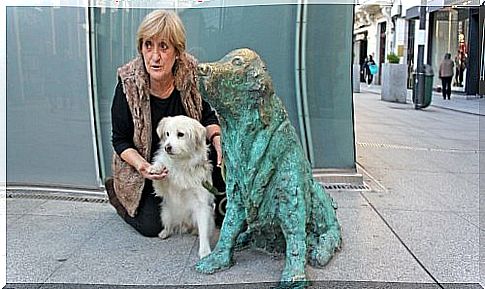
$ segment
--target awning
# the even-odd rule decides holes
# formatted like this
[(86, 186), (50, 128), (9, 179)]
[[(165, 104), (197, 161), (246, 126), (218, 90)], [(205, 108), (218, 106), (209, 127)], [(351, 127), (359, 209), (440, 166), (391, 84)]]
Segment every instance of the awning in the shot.
[[(418, 19), (420, 16), (420, 6), (414, 6), (406, 10), (406, 14), (405, 18), (408, 19)], [(445, 6), (427, 6), (427, 12), (430, 13), (437, 11), (444, 7)]]
[(412, 7), (407, 9), (406, 12), (406, 19), (412, 19), (419, 18), (420, 15), (419, 6), (414, 6)]

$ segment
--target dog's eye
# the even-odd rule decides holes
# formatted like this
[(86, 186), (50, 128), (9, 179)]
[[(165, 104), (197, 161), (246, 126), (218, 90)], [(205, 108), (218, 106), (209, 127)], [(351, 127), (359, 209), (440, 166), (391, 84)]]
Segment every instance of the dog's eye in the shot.
[(184, 135), (184, 133), (180, 132), (178, 132), (177, 136), (179, 137), (183, 137)]
[(166, 136), (169, 137), (169, 132), (166, 132)]
[(232, 61), (232, 64), (236, 66), (241, 66), (243, 63), (243, 59), (239, 57), (235, 57)]

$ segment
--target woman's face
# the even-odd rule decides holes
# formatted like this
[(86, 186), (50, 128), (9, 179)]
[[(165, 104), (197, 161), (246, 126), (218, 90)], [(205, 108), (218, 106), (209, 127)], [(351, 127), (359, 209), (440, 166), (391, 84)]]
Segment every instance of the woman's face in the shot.
[(161, 36), (155, 36), (149, 39), (145, 39), (142, 45), (142, 54), (144, 59), (144, 63), (151, 80), (156, 81), (160, 81), (173, 76), (172, 71), (173, 66), (175, 62), (176, 56), (176, 51), (174, 46), (166, 39)]

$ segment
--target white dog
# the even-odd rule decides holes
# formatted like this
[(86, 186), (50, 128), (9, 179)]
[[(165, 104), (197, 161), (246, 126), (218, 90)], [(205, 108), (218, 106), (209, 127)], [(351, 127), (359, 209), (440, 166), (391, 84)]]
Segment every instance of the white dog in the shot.
[(208, 147), (206, 143), (206, 130), (197, 120), (184, 116), (176, 116), (174, 117), (166, 117), (161, 120), (157, 128), (157, 133), (160, 138), (160, 148), (156, 153), (150, 169), (153, 173), (162, 171), (165, 166), (169, 174), (162, 180), (153, 181), (154, 193), (163, 198), (161, 206), (161, 217), (164, 228), (159, 235), (160, 238), (165, 239), (175, 232), (182, 233), (199, 231), (199, 254), (201, 258), (211, 253), (210, 239), (213, 234), (215, 225), (213, 212), (214, 196), (202, 185), (204, 181), (212, 185), (211, 171), (212, 167), (208, 159)]

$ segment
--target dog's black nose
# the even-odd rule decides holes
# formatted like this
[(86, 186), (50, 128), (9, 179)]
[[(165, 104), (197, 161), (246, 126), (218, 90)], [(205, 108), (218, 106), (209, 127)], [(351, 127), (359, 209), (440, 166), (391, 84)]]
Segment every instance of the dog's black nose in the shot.
[(210, 75), (211, 71), (211, 69), (209, 65), (205, 64), (199, 64), (197, 68), (198, 74), (202, 76), (206, 76)]
[(166, 145), (165, 147), (165, 151), (170, 154), (172, 151), (172, 146), (170, 145)]

